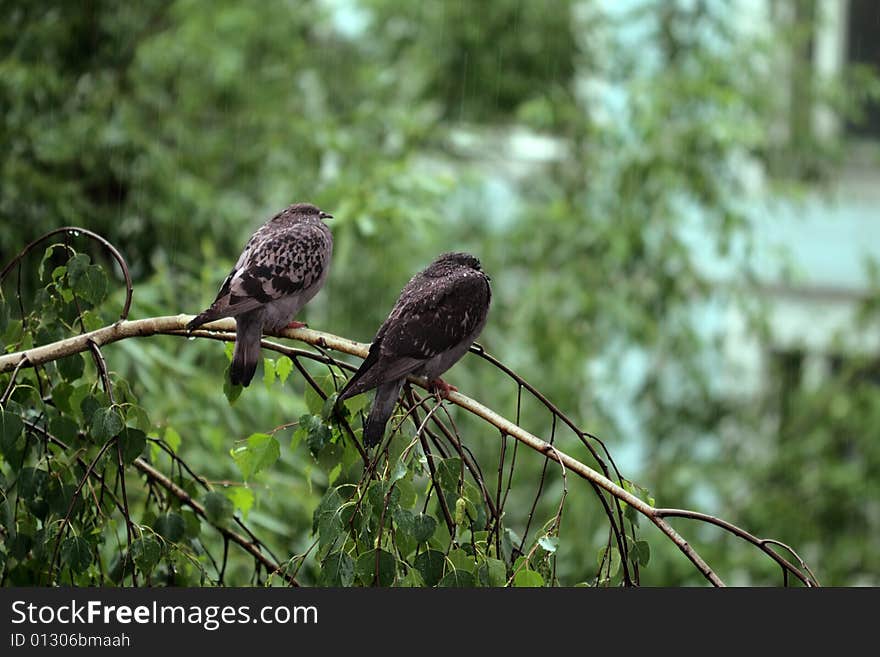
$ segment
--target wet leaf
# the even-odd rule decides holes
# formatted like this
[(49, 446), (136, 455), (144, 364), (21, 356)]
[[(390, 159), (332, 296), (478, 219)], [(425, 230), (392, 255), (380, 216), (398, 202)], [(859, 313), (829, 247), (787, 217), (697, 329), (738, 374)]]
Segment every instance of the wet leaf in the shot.
[(239, 468), (245, 481), (249, 481), (253, 476), (262, 470), (269, 468), (276, 462), (280, 455), (280, 445), (274, 436), (262, 433), (256, 433), (249, 436), (245, 444), (232, 450), (231, 454)]
[(153, 526), (157, 533), (170, 542), (177, 542), (181, 540), (185, 533), (185, 523), (183, 518), (177, 513), (172, 512), (159, 516), (154, 523)]
[(86, 539), (78, 536), (66, 538), (62, 543), (60, 550), (61, 558), (63, 563), (76, 573), (81, 573), (86, 571), (91, 563), (92, 559), (91, 547)]
[(355, 562), (349, 555), (343, 552), (333, 552), (323, 560), (319, 582), (321, 586), (330, 587), (349, 587), (354, 580), (355, 572)]

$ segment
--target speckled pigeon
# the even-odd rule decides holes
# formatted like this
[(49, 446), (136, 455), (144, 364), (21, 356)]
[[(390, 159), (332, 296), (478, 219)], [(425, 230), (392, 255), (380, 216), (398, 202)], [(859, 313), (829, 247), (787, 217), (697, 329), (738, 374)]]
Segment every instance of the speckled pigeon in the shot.
[(291, 320), (321, 288), (327, 276), (331, 260), (333, 243), (332, 236), (323, 219), (333, 217), (311, 204), (300, 203), (292, 205), (272, 217), (252, 235), (234, 267), (223, 283), (214, 302), (187, 325), (189, 330), (223, 317), (236, 317), (236, 341), (229, 377), (233, 384), (250, 385), (260, 358), (260, 340), (264, 330), (272, 332), (288, 327), (295, 328), (305, 325)]
[(377, 387), (375, 398), (364, 426), (364, 440), (367, 445), (376, 445), (380, 440), (398, 399), (398, 395), (407, 375), (425, 376), (435, 391), (445, 394), (456, 389), (438, 378), (463, 356), (484, 327), (490, 304), (491, 294), (488, 277), (482, 270), (478, 259), (466, 253), (446, 253), (438, 257), (424, 270), (413, 277), (403, 289), (389, 316), (379, 329), (372, 343), (367, 357), (339, 395), (340, 401)]

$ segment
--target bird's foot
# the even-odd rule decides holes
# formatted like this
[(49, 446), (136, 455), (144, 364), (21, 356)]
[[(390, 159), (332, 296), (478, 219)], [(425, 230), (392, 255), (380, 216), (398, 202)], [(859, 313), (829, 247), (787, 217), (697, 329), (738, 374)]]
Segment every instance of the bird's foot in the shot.
[(292, 321), (284, 328), (294, 329), (303, 328), (307, 328), (308, 325), (305, 323), (297, 321)]
[(458, 388), (455, 386), (447, 383), (441, 379), (437, 378), (430, 381), (428, 385), (430, 391), (439, 398), (447, 398), (450, 392), (457, 392)]

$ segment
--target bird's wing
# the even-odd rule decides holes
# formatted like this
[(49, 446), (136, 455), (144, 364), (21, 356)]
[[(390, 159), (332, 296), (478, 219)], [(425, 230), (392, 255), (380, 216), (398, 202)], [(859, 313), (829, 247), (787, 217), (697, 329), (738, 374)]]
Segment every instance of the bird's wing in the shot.
[(489, 287), (484, 275), (475, 272), (436, 282), (436, 286), (427, 287), (423, 293), (401, 298), (402, 303), (392, 311), (381, 335), (381, 354), (387, 357), (427, 360), (456, 346), (471, 335), (485, 317), (489, 301)]
[(371, 346), (368, 356), (340, 394), (340, 398), (345, 399), (384, 383), (405, 376), (433, 357), (455, 347), (472, 334), (484, 317), (489, 299), (489, 285), (482, 275), (475, 273), (448, 280), (437, 280), (433, 286), (425, 285), (423, 280), (411, 290), (405, 289), (389, 316), (380, 328)]
[(368, 355), (359, 368), (339, 393), (339, 399), (343, 400), (362, 393), (378, 386), (383, 383), (399, 379), (418, 368), (423, 361), (415, 358), (393, 358), (383, 357), (381, 353), (381, 343), (375, 340), (372, 344)]
[(327, 236), (318, 226), (307, 224), (298, 224), (258, 236), (249, 242), (236, 265), (224, 282), (212, 307), (226, 315), (234, 316), (307, 288), (319, 279), (326, 264), (322, 256), (327, 246)]

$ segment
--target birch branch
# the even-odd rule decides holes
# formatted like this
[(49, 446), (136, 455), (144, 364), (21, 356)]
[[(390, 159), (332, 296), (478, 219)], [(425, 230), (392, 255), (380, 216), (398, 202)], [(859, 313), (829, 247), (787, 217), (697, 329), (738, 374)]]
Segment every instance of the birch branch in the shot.
[[(667, 517), (676, 516), (700, 520), (720, 527), (755, 545), (808, 586), (816, 585), (815, 579), (804, 573), (768, 547), (769, 539), (759, 539), (730, 523), (699, 512), (654, 508), (607, 477), (565, 453), (479, 402), (458, 392), (450, 392), (447, 397), (448, 401), (479, 417), (499, 430), (502, 434), (511, 436), (531, 449), (560, 464), (565, 470), (573, 473), (628, 504), (647, 518), (678, 547), (704, 577), (715, 586), (724, 586), (724, 582), (681, 535), (666, 521)], [(109, 326), (53, 343), (23, 351), (0, 356), (0, 373), (38, 365), (90, 349), (90, 344), (101, 346), (125, 339), (163, 334), (185, 336), (190, 335), (185, 328), (193, 316), (181, 314), (130, 321), (121, 320)], [(296, 340), (321, 349), (329, 349), (362, 358), (367, 356), (369, 345), (327, 333), (306, 328), (282, 330), (276, 336)], [(233, 319), (224, 319), (204, 325), (196, 334), (201, 335), (217, 331), (220, 339), (232, 340), (235, 324)], [(410, 376), (411, 383), (427, 389), (427, 381)], [(264, 346), (272, 347), (264, 341)]]

